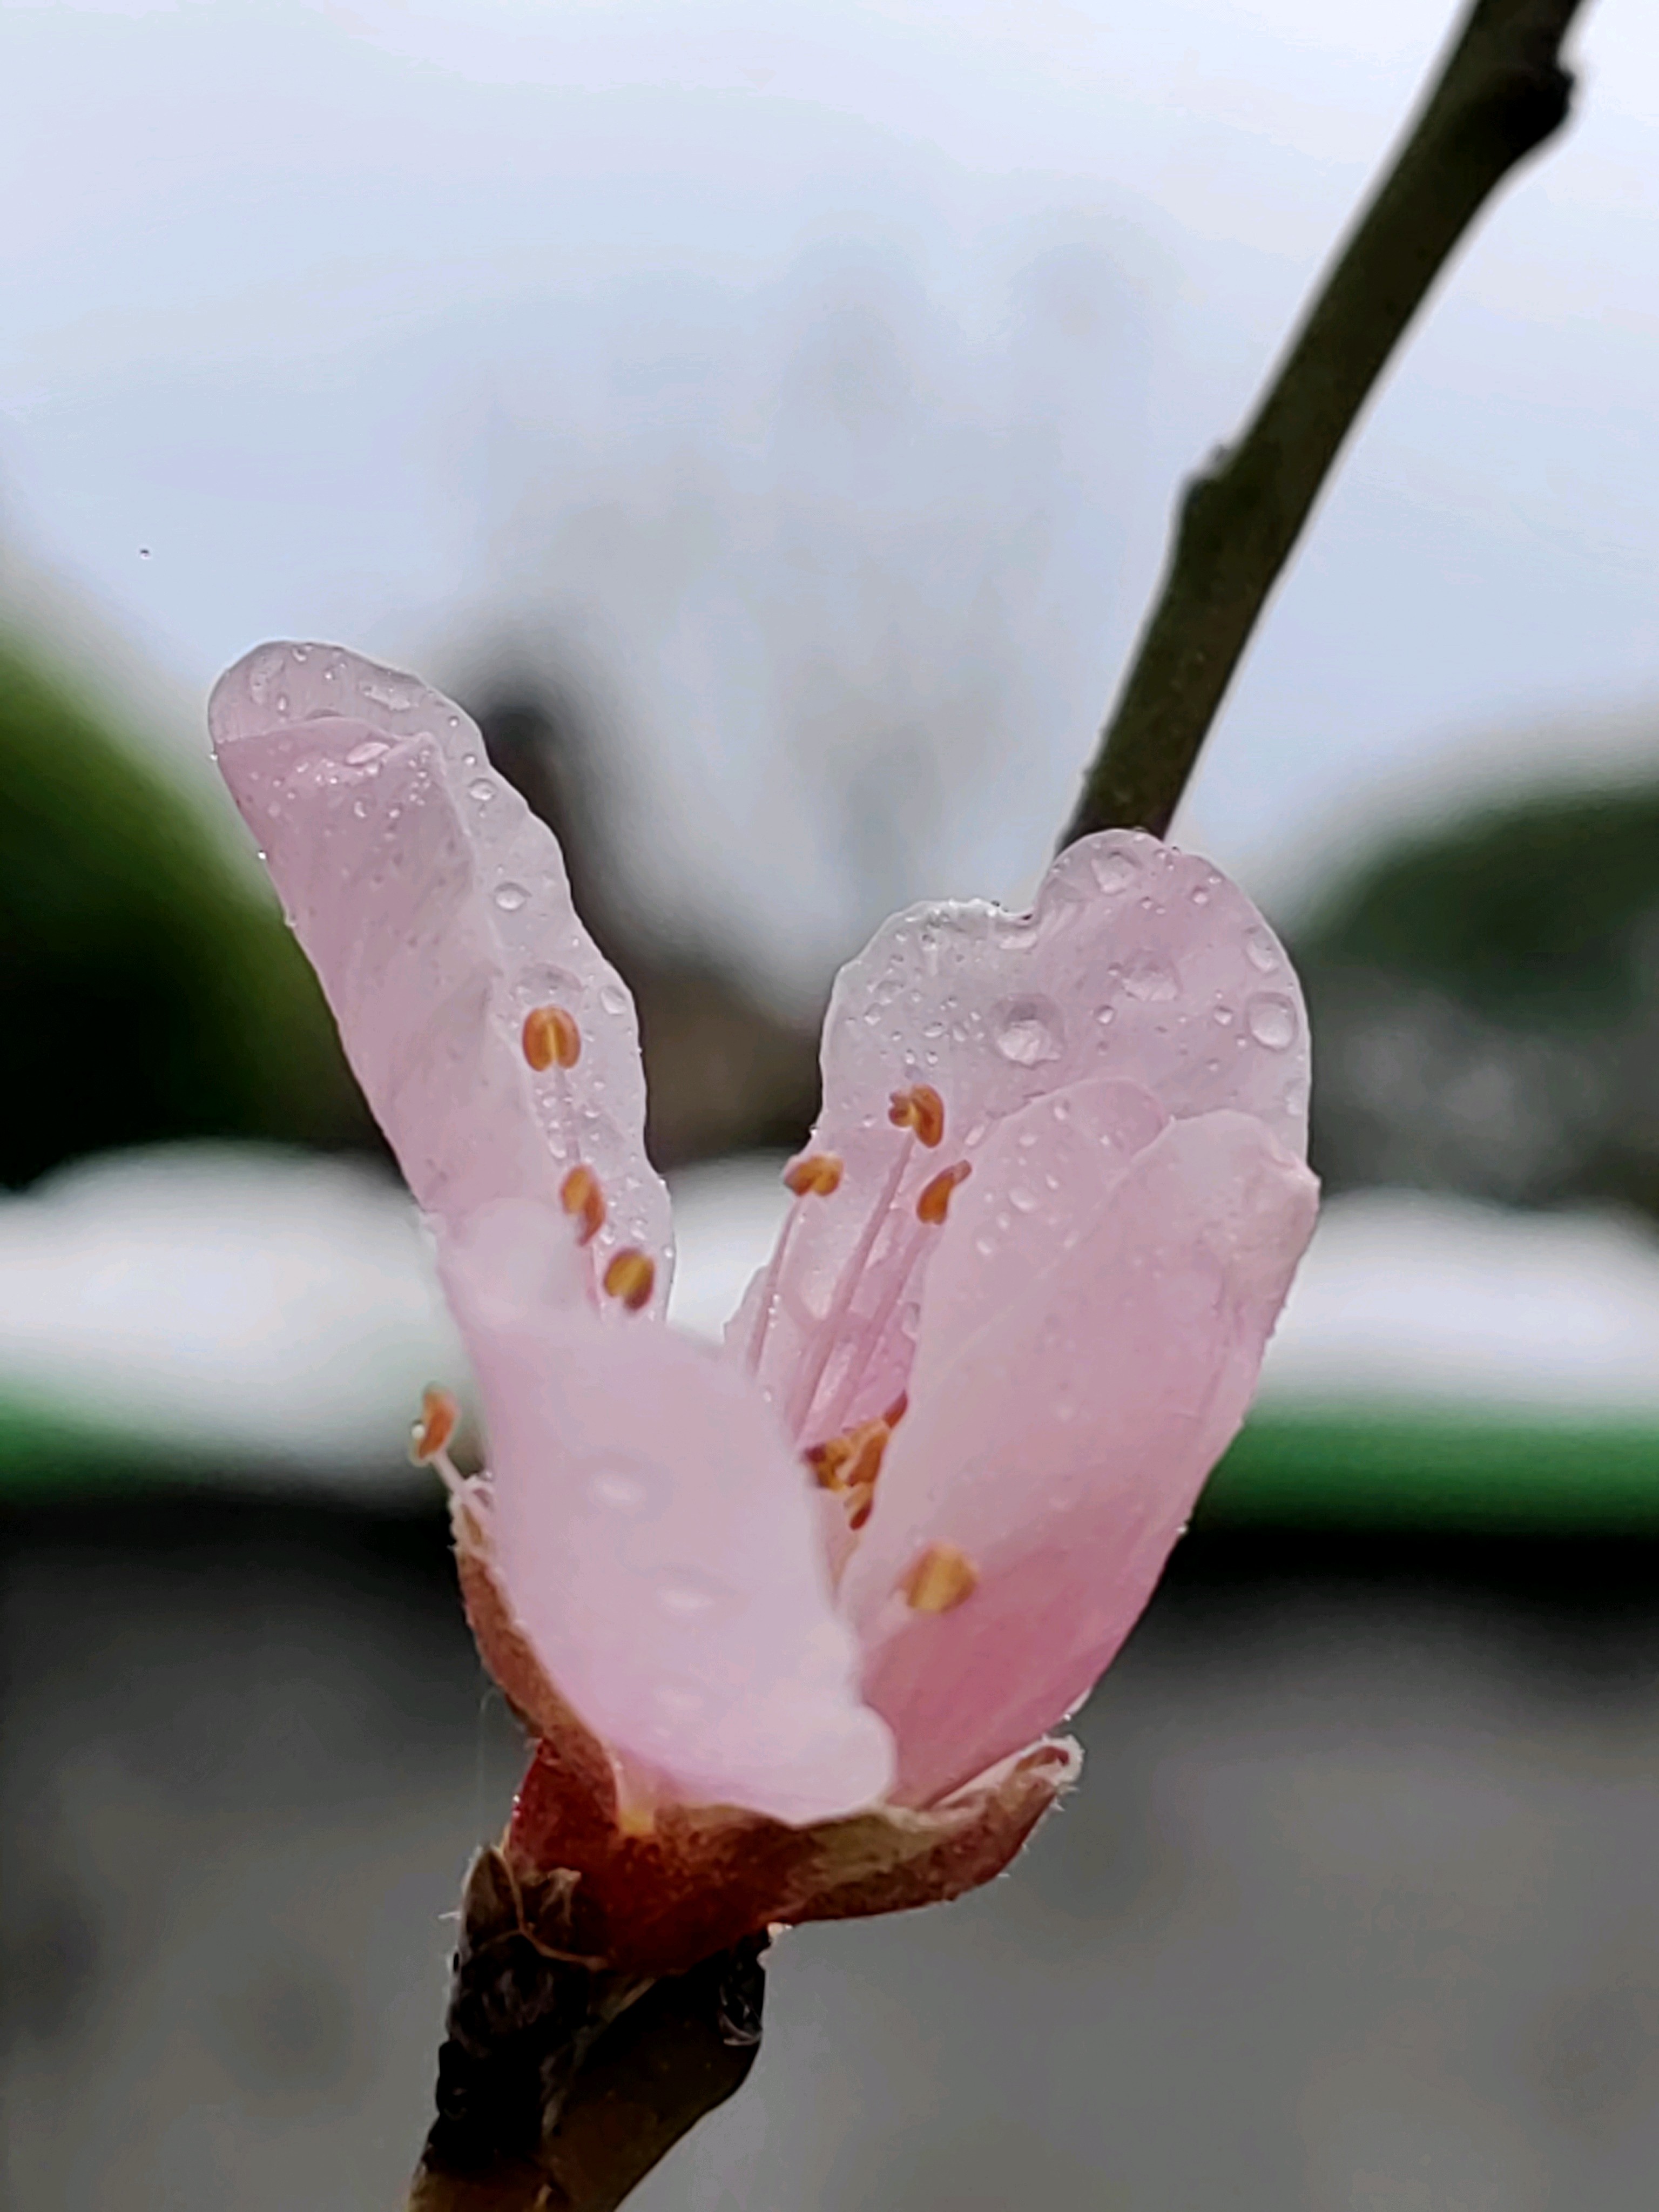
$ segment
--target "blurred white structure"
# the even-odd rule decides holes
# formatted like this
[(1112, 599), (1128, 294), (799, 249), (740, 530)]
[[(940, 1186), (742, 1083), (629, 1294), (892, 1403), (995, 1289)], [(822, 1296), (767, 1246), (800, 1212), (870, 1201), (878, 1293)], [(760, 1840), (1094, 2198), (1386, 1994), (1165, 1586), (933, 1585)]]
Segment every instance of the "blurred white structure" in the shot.
[[(64, 1172), (0, 1206), (0, 1404), (108, 1443), (178, 1454), (184, 1469), (242, 1480), (407, 1486), (428, 1481), (401, 1455), (425, 1382), (462, 1382), (465, 1367), (406, 1194), (384, 1176), (351, 1163), (215, 1146), (107, 1156)], [(1643, 1225), (1610, 1216), (1519, 1214), (1418, 1194), (1373, 1191), (1329, 1203), (1267, 1360), (1261, 1403), (1272, 1412), (1356, 1407), (1659, 1422), (1659, 1243)], [(674, 1178), (678, 1261), (670, 1314), (678, 1325), (714, 1341), (771, 1245), (785, 1206), (775, 1158), (716, 1162)]]

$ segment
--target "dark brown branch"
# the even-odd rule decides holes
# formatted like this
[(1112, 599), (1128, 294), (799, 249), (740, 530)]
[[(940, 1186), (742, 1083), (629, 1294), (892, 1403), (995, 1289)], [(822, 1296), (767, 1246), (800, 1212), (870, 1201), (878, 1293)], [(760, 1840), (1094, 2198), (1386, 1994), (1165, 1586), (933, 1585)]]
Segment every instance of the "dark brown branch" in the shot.
[(682, 2135), (742, 2085), (758, 2050), (764, 1989), (762, 1938), (754, 1938), (684, 1973), (649, 1981), (600, 1971), (549, 1953), (526, 1931), (511, 1875), (499, 1852), (481, 1852), (468, 1877), (437, 2091), (438, 2112), (411, 2190), (409, 2212), (612, 2212)]
[(1164, 835), (1263, 606), (1345, 440), (1389, 358), (1468, 228), (1511, 169), (1552, 137), (1568, 114), (1574, 80), (1560, 61), (1560, 46), (1583, 0), (1475, 0), (1398, 154), (1335, 261), (1249, 426), (1234, 446), (1221, 449), (1184, 489), (1165, 574), (1061, 844), (1108, 826), (1142, 827)]

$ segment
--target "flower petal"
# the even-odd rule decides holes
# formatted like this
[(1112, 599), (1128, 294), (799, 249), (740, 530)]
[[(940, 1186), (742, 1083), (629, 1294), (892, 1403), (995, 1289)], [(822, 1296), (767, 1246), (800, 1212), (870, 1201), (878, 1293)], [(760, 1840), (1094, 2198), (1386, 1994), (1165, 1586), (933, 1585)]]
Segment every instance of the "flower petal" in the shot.
[(793, 1823), (843, 1814), (881, 1797), (892, 1774), (891, 1738), (857, 1692), (857, 1645), (834, 1607), (821, 1564), (807, 1482), (759, 1396), (709, 1349), (641, 1319), (606, 1328), (584, 1306), (560, 1305), (556, 1284), (537, 1285), (516, 1317), (493, 1287), (482, 1310), (479, 1289), (501, 1281), (498, 1267), (474, 1274), (447, 1255), (444, 1277), (476, 1370), (489, 1437), (491, 1567), (515, 1619), (556, 1693), (629, 1765), (644, 1790), (694, 1802), (741, 1805)]
[[(899, 1802), (924, 1803), (1043, 1733), (1084, 1698), (1138, 1617), (1211, 1468), (1243, 1420), (1273, 1324), (1313, 1224), (1317, 1186), (1254, 1117), (1230, 1110), (1173, 1122), (1126, 1160), (1118, 1147), (1103, 1173), (1082, 1143), (1050, 1146), (1038, 1230), (1010, 1249), (1020, 1182), (1031, 1177), (1030, 1125), (1067, 1106), (1074, 1129), (1094, 1130), (1116, 1109), (1112, 1084), (1085, 1085), (1008, 1121), (985, 1146), (976, 1178), (979, 1207), (952, 1219), (934, 1262), (912, 1376), (909, 1410), (888, 1452), (872, 1517), (845, 1574), (842, 1600), (866, 1645), (866, 1698), (892, 1725), (900, 1747)], [(905, 1598), (919, 1562), (945, 1546), (969, 1565), (939, 1584), (946, 1598), (969, 1592), (947, 1611), (915, 1611)]]
[[(837, 979), (823, 1042), (824, 1107), (810, 1147), (841, 1163), (834, 1194), (799, 1200), (783, 1265), (753, 1286), (729, 1339), (734, 1351), (759, 1349), (757, 1374), (804, 1443), (871, 1417), (902, 1386), (933, 1240), (915, 1237), (912, 1218), (919, 1194), (939, 1170), (964, 1158), (977, 1176), (980, 1148), (1009, 1114), (1088, 1078), (1108, 1074), (1138, 1085), (1176, 1120), (1230, 1108), (1255, 1117), (1292, 1153), (1306, 1152), (1308, 1031), (1299, 986), (1282, 949), (1248, 898), (1208, 865), (1139, 833), (1113, 831), (1081, 841), (1050, 868), (1031, 915), (1016, 916), (986, 903), (917, 908), (890, 921)], [(943, 1140), (932, 1145), (890, 1122), (889, 1098), (926, 1085), (942, 1107)]]
[[(452, 1222), (505, 1197), (556, 1203), (572, 1168), (587, 1166), (603, 1193), (606, 1218), (592, 1243), (596, 1260), (635, 1245), (657, 1260), (656, 1308), (667, 1295), (668, 1195), (643, 1152), (644, 1085), (632, 1000), (576, 916), (556, 840), (488, 763), (477, 728), (447, 700), (409, 678), (326, 645), (274, 644), (252, 652), (219, 680), (209, 711), (218, 762), (333, 1008), (351, 1065), (421, 1206)], [(534, 1017), (549, 1007), (568, 1018), (569, 1030), (534, 1032)], [(544, 1032), (566, 1044), (563, 1054), (538, 1045)]]

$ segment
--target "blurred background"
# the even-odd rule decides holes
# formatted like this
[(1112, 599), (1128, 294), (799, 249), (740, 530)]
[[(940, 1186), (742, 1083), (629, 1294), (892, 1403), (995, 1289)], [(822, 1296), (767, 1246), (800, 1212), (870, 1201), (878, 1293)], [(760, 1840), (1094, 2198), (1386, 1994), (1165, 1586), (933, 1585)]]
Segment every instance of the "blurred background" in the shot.
[[(495, 762), (562, 832), (584, 913), (639, 997), (652, 1085), (651, 1147), (677, 1185), (684, 1325), (715, 1331), (775, 1219), (776, 1166), (813, 1111), (816, 1023), (833, 969), (891, 907), (925, 896), (1030, 894), (1154, 581), (1176, 479), (1236, 422), (1448, 27), (1439, 0), (963, 3), (456, 0), (33, 5), (0, 5), (0, 1434), (4, 2202), (23, 2212), (394, 2206), (425, 2124), (459, 1874), (503, 1820), (520, 1753), (460, 1625), (437, 1501), (400, 1452), (422, 1383), (459, 1369), (410, 1216), (206, 754), (201, 703), (216, 671), (264, 635), (336, 637), (429, 675), (479, 716)], [(1583, 27), (1579, 118), (1487, 216), (1366, 421), (1219, 722), (1176, 835), (1238, 874), (1291, 939), (1315, 1010), (1315, 1156), (1331, 1197), (1251, 1417), (1143, 1626), (1084, 1716), (1085, 1785), (1008, 1881), (946, 1912), (790, 1937), (775, 1954), (767, 2041), (751, 2085), (639, 2192), (641, 2212), (1239, 2208), (1237, 2212), (1646, 2212), (1659, 2150), (1659, 27), (1632, 0), (1607, 0)]]

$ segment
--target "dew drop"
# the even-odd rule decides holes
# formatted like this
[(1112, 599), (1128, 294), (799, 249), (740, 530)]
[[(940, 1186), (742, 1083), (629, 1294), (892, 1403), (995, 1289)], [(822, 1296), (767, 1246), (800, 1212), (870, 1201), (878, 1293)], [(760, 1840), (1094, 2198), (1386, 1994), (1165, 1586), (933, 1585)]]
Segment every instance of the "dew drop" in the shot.
[(495, 788), (493, 783), (487, 779), (480, 777), (472, 781), (468, 787), (469, 795), (475, 802), (481, 805), (488, 803), (494, 798)]
[(975, 1251), (981, 1257), (988, 1259), (994, 1256), (997, 1248), (995, 1237), (988, 1231), (979, 1233), (974, 1240)]
[(1022, 1184), (1012, 1188), (1009, 1194), (1009, 1203), (1015, 1211), (1028, 1215), (1035, 1212), (1039, 1205), (1038, 1196)]
[(344, 755), (345, 764), (355, 767), (367, 766), (382, 757), (391, 750), (386, 743), (376, 740), (369, 740), (355, 747)]
[(1224, 1028), (1231, 1027), (1235, 1018), (1234, 1011), (1229, 1006), (1222, 1003), (1212, 1009), (1212, 1018), (1218, 1026)]
[(1121, 892), (1133, 882), (1139, 872), (1139, 863), (1131, 854), (1120, 848), (1100, 853), (1093, 858), (1093, 872), (1099, 889), (1109, 895)]
[(660, 1609), (674, 1619), (688, 1622), (705, 1620), (731, 1595), (725, 1585), (696, 1570), (686, 1569), (669, 1573), (658, 1583), (655, 1595)]
[(1296, 1010), (1290, 1000), (1278, 994), (1261, 993), (1251, 1000), (1247, 1010), (1247, 1021), (1251, 1036), (1261, 1046), (1273, 1050), (1285, 1050), (1294, 1042), (1297, 1027)]
[(599, 994), (599, 1001), (601, 1007), (607, 1014), (617, 1015), (625, 1012), (629, 1003), (627, 993), (616, 982), (607, 982), (601, 987)]
[(1035, 1066), (1060, 1058), (1063, 1047), (1064, 1024), (1060, 1011), (1050, 1000), (1031, 997), (1006, 1001), (993, 1016), (992, 1032), (996, 1048), (1004, 1059), (1021, 1066)]
[(1177, 997), (1180, 985), (1172, 963), (1160, 953), (1146, 951), (1131, 962), (1124, 973), (1123, 988), (1127, 995), (1141, 1003), (1167, 1002)]
[(365, 674), (359, 686), (362, 696), (374, 704), (393, 712), (403, 711), (414, 704), (414, 694), (409, 686), (395, 682), (388, 677), (379, 677)]
[(1103, 1004), (1095, 1010), (1094, 1019), (1102, 1029), (1109, 1028), (1116, 1018), (1116, 1009), (1109, 1004)]
[(504, 912), (514, 913), (521, 908), (528, 901), (529, 894), (523, 885), (509, 879), (496, 885), (492, 894), (495, 904)]
[(1278, 950), (1269, 931), (1258, 924), (1247, 931), (1244, 939), (1244, 946), (1248, 958), (1261, 973), (1271, 973), (1279, 964)]
[(648, 1510), (660, 1485), (654, 1471), (644, 1466), (619, 1461), (605, 1462), (593, 1469), (586, 1486), (590, 1501), (605, 1510), (626, 1518), (637, 1518)]

